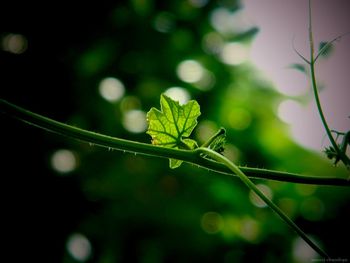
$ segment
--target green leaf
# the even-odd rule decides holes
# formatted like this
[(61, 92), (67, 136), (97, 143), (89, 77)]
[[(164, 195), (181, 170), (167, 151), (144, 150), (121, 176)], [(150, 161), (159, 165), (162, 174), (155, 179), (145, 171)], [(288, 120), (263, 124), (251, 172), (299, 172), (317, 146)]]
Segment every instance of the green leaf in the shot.
[(293, 63), (295, 64), (291, 64), (289, 67), (293, 69), (297, 70), (303, 73), (306, 73), (307, 71), (305, 65), (297, 63)]
[[(340, 158), (338, 154), (333, 146), (328, 146), (330, 147), (325, 147), (324, 152), (326, 154), (328, 159), (331, 159), (329, 160), (335, 159), (334, 161), (334, 165), (335, 165), (339, 162)], [(339, 147), (341, 146), (339, 145), (338, 145)]]
[(333, 51), (333, 47), (332, 43), (326, 42), (320, 42), (319, 45), (319, 52), (320, 56), (324, 57), (328, 57), (331, 53)]
[[(193, 149), (198, 147), (196, 141), (188, 138), (197, 124), (197, 119), (200, 114), (200, 105), (194, 100), (189, 101), (186, 105), (180, 105), (179, 102), (173, 100), (165, 95), (162, 94), (160, 99), (161, 111), (153, 107), (147, 114), (147, 119), (149, 126), (147, 132), (152, 138), (152, 144), (164, 147), (182, 149)], [(170, 168), (176, 168), (181, 165), (182, 161), (170, 159)]]
[(221, 154), (224, 150), (224, 148), (226, 141), (226, 130), (223, 128), (221, 128), (215, 137), (210, 143), (208, 147), (208, 148), (213, 150)]
[[(225, 129), (221, 127), (209, 140), (204, 143), (201, 147), (205, 147), (214, 151), (220, 154), (222, 154), (223, 151), (224, 153), (224, 149), (226, 141), (226, 131)], [(205, 158), (213, 159), (210, 156), (203, 154), (202, 156)]]

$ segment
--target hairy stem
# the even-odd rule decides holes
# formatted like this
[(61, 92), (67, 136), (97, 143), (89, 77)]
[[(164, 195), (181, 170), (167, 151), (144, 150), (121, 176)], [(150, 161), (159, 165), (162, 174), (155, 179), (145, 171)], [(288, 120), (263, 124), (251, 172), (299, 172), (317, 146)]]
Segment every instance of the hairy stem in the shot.
[[(107, 148), (111, 148), (123, 151), (164, 158), (169, 158), (176, 159), (191, 163), (216, 172), (233, 175), (232, 171), (222, 164), (212, 160), (204, 159), (197, 155), (194, 150), (187, 150), (167, 148), (157, 146), (113, 137), (89, 131), (68, 125), (29, 111), (4, 100), (0, 99), (0, 111), (6, 113), (31, 125), (62, 135)], [(350, 186), (350, 181), (343, 178), (329, 177), (321, 177), (301, 175), (293, 173), (283, 172), (270, 170), (245, 167), (239, 168), (246, 173), (250, 178), (275, 180), (280, 181), (297, 183), (323, 185), (346, 186)]]
[(318, 111), (323, 125), (330, 141), (337, 154), (345, 165), (348, 166), (350, 165), (350, 159), (339, 149), (338, 145), (333, 137), (333, 136), (324, 115), (319, 97), (317, 85), (315, 71), (315, 64), (317, 57), (318, 59), (318, 55), (317, 55), (315, 60), (314, 51), (314, 43), (313, 38), (312, 23), (311, 0), (309, 0), (309, 35), (310, 57), (310, 70), (312, 86), (315, 99)]
[(288, 216), (276, 205), (258, 189), (256, 185), (243, 173), (241, 169), (222, 155), (210, 149), (201, 147), (195, 150), (201, 154), (204, 154), (212, 158), (228, 167), (232, 172), (236, 174), (239, 178), (247, 187), (258, 195), (274, 212), (278, 214), (282, 220), (288, 224), (298, 235), (318, 253), (325, 258), (330, 258), (325, 251), (324, 251), (307, 236)]

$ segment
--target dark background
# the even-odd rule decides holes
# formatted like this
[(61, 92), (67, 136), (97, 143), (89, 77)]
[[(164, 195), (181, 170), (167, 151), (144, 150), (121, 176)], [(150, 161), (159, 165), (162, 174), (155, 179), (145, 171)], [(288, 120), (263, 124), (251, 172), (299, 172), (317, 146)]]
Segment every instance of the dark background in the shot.
[[(273, 89), (255, 79), (253, 67), (244, 65), (233, 67), (223, 64), (215, 54), (207, 54), (202, 47), (202, 38), (207, 33), (213, 31), (207, 17), (214, 8), (223, 7), (234, 12), (241, 6), (234, 1), (211, 1), (202, 8), (195, 8), (186, 1), (100, 1), (79, 5), (63, 1), (53, 1), (49, 3), (17, 2), (2, 4), (0, 11), (0, 38), (12, 33), (24, 35), (28, 42), (28, 48), (23, 54), (15, 54), (4, 50), (0, 50), (0, 93), (2, 98), (46, 116), (87, 129), (119, 137), (150, 143), (149, 135), (129, 133), (123, 126), (120, 102), (109, 103), (100, 96), (97, 88), (101, 79), (112, 76), (122, 79), (126, 87), (126, 95), (136, 97), (142, 102), (141, 109), (146, 112), (153, 106), (159, 107), (159, 95), (171, 86), (182, 86), (200, 103), (202, 114), (199, 121), (209, 120), (227, 129), (229, 143), (235, 146), (238, 164), (324, 176), (347, 176), (343, 168), (336, 169), (320, 154), (309, 152), (294, 144), (288, 136), (288, 128), (276, 118), (273, 106), (282, 98)], [(294, 254), (303, 254), (295, 248), (296, 235), (267, 208), (257, 208), (248, 200), (249, 192), (237, 179), (209, 172), (187, 164), (176, 170), (169, 170), (167, 160), (138, 156), (102, 149), (43, 131), (1, 114), (1, 174), (2, 240), (1, 257), (12, 262), (30, 261), (37, 262), (76, 262), (66, 249), (66, 243), (71, 233), (83, 233), (93, 246), (89, 262), (300, 262)], [(341, 241), (338, 236), (348, 237), (349, 207), (349, 193), (345, 187), (319, 187), (311, 194), (301, 190), (310, 188), (287, 183), (258, 181), (268, 186), (274, 192), (274, 201), (280, 205), (286, 200), (292, 204), (290, 215), (306, 233), (313, 235), (333, 257), (349, 257), (347, 242)], [(205, 93), (178, 79), (175, 72), (176, 66), (185, 59), (197, 59), (216, 76), (215, 87)], [(61, 175), (53, 170), (50, 164), (51, 155), (60, 148), (70, 149), (76, 153), (79, 162), (76, 169), (68, 175)], [(252, 123), (247, 129), (241, 130), (228, 126), (229, 108), (237, 104), (250, 112)], [(160, 11), (171, 12), (175, 26), (169, 33), (162, 33), (155, 30), (152, 22)], [(220, 215), (220, 230), (213, 234), (208, 233), (200, 226), (204, 214), (211, 211)], [(252, 42), (257, 30), (253, 28), (245, 32), (223, 36), (224, 41)], [(239, 229), (255, 227), (246, 222), (259, 226), (256, 238), (243, 237)], [(308, 208), (303, 202), (311, 197), (320, 201)]]

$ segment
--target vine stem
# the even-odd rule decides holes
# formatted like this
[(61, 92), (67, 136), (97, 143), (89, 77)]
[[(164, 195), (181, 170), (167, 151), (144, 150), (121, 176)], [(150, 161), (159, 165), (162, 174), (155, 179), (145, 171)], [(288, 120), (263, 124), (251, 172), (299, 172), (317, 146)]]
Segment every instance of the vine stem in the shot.
[(309, 38), (310, 56), (310, 60), (309, 64), (310, 68), (311, 79), (313, 91), (319, 115), (328, 137), (337, 154), (345, 165), (348, 166), (350, 165), (350, 160), (346, 155), (346, 154), (341, 151), (332, 134), (324, 115), (321, 104), (318, 92), (315, 70), (315, 63), (318, 57), (321, 52), (315, 57), (314, 52), (314, 44), (312, 26), (312, 17), (311, 0), (309, 0)]
[[(27, 123), (45, 130), (103, 147), (110, 148), (122, 151), (135, 153), (163, 158), (169, 158), (176, 159), (191, 163), (216, 172), (225, 174), (234, 175), (231, 169), (220, 163), (212, 160), (202, 158), (195, 150), (187, 150), (168, 148), (117, 138), (89, 131), (59, 122), (44, 116), (32, 112), (4, 100), (0, 98), (0, 111)], [(247, 167), (241, 167), (239, 168), (251, 178), (258, 179), (264, 179), (296, 183), (323, 185), (344, 186), (350, 186), (350, 181), (344, 178), (330, 177), (310, 176), (293, 173)]]
[(318, 253), (323, 257), (328, 259), (330, 258), (325, 251), (324, 251), (305, 234), (286, 214), (276, 205), (258, 189), (256, 185), (243, 173), (241, 169), (232, 162), (222, 155), (210, 149), (202, 147), (199, 147), (196, 151), (202, 154), (204, 154), (227, 166), (232, 172), (236, 174), (239, 178), (245, 185), (262, 199), (275, 213), (295, 231), (298, 235)]

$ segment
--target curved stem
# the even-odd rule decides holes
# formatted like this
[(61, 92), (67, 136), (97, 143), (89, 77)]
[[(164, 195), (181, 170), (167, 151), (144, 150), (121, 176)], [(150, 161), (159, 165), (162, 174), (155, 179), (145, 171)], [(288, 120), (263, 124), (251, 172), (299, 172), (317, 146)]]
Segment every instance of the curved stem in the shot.
[(314, 59), (314, 45), (312, 27), (312, 19), (311, 4), (311, 0), (309, 0), (309, 35), (310, 57), (310, 64), (309, 62), (310, 68), (311, 78), (314, 95), (317, 107), (322, 123), (326, 131), (328, 137), (331, 143), (337, 154), (345, 165), (348, 166), (350, 165), (350, 160), (339, 148), (332, 134), (324, 115), (319, 97), (316, 80), (315, 71), (315, 63), (318, 56)]
[(128, 152), (137, 153), (159, 157), (170, 158), (185, 160), (189, 162), (193, 162), (195, 158), (191, 152), (187, 150), (176, 149), (161, 147), (150, 144), (143, 143), (117, 138), (89, 131), (66, 124), (62, 123), (41, 115), (37, 114), (15, 105), (1, 99), (0, 100), (0, 110), (29, 124), (58, 134), (63, 135), (100, 146)]
[(326, 120), (324, 115), (319, 97), (318, 92), (315, 74), (315, 70), (314, 65), (315, 65), (314, 61), (311, 61), (310, 66), (311, 78), (312, 82), (312, 86), (316, 103), (320, 118), (330, 141), (337, 154), (345, 165), (348, 166), (350, 165), (350, 160), (346, 155), (345, 153), (340, 150), (338, 145), (333, 137), (333, 136)]
[[(55, 133), (107, 148), (111, 148), (123, 151), (136, 153), (163, 158), (169, 158), (176, 159), (195, 164), (204, 168), (220, 173), (234, 175), (231, 170), (224, 165), (214, 161), (202, 158), (195, 153), (195, 150), (187, 150), (167, 148), (108, 136), (71, 126), (51, 119), (27, 110), (1, 99), (0, 100), (0, 111), (4, 112), (29, 124)], [(343, 178), (329, 177), (320, 177), (301, 175), (293, 173), (283, 172), (270, 170), (245, 167), (239, 168), (246, 173), (249, 177), (257, 179), (265, 179), (296, 183), (339, 186), (350, 186), (350, 181)]]
[(310, 63), (299, 51), (295, 48), (295, 44), (294, 43), (295, 38), (293, 35), (292, 43), (292, 47), (294, 51), (302, 60), (304, 60), (305, 63), (310, 64)]
[(330, 258), (325, 251), (324, 251), (307, 236), (288, 216), (276, 205), (258, 189), (254, 183), (242, 172), (240, 168), (226, 158), (213, 150), (206, 148), (201, 147), (196, 150), (199, 154), (204, 154), (212, 158), (228, 167), (232, 172), (236, 174), (243, 183), (250, 189), (254, 192), (284, 221), (307, 243), (318, 253), (325, 258)]

